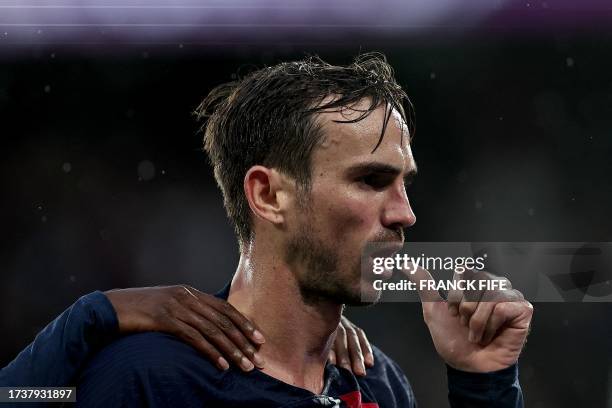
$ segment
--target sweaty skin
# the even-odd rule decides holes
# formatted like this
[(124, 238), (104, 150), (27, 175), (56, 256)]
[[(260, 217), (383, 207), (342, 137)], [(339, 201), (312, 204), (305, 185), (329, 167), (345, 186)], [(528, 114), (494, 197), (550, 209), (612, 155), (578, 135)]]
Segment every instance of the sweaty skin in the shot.
[[(321, 124), (324, 134), (323, 142), (314, 150), (311, 165), (312, 185), (304, 206), (304, 199), (292, 179), (275, 170), (256, 165), (247, 172), (244, 182), (245, 191), (253, 216), (254, 237), (242, 248), (240, 261), (231, 286), (229, 302), (262, 329), (267, 341), (259, 350), (266, 363), (263, 371), (287, 383), (319, 393), (323, 385), (323, 369), (341, 317), (343, 304), (359, 304), (362, 282), (359, 265), (361, 251), (368, 242), (387, 241), (403, 244), (403, 230), (416, 222), (403, 181), (417, 170), (405, 125), (398, 112), (393, 111), (383, 139), (376, 151), (372, 151), (379, 141), (384, 114), (383, 105), (359, 122), (351, 123), (336, 122), (358, 117), (370, 102), (363, 99), (359, 104), (341, 111), (321, 113), (316, 119)], [(478, 316), (479, 325), (492, 319), (498, 328), (494, 344), (485, 347), (468, 341), (468, 331), (442, 300), (425, 297), (423, 304), (424, 316), (437, 351), (450, 366), (466, 371), (481, 372), (508, 367), (516, 361), (526, 338), (532, 312), (531, 305), (523, 300), (506, 303)], [(464, 307), (466, 323), (476, 310)], [(457, 352), (469, 352), (469, 359)]]

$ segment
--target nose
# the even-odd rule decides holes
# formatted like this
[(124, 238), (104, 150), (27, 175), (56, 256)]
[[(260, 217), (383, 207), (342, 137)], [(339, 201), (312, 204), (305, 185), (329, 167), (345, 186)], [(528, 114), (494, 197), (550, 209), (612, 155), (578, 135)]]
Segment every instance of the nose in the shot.
[(390, 190), (387, 202), (384, 208), (382, 216), (382, 222), (385, 227), (391, 229), (402, 229), (407, 228), (415, 224), (416, 220), (416, 217), (412, 209), (403, 183), (397, 188)]

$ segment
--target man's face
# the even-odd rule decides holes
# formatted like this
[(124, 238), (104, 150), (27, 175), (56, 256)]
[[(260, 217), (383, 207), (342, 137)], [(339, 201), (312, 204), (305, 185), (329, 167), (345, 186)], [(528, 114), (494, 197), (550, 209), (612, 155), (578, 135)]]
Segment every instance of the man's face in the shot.
[[(409, 143), (409, 135), (399, 113), (393, 111), (380, 146), (372, 153), (380, 137), (384, 116), (384, 109), (382, 105), (363, 120), (353, 123), (341, 123), (333, 122), (355, 119), (368, 107), (370, 101), (364, 100), (358, 104), (338, 112), (321, 112), (316, 119), (321, 124), (323, 133), (322, 141), (313, 153), (311, 168), (312, 187), (303, 205), (297, 205), (290, 229), (291, 237), (286, 248), (286, 259), (296, 272), (303, 297), (306, 301), (329, 300), (339, 303), (361, 304), (361, 289), (375, 291), (361, 276), (361, 255), (367, 243), (384, 241), (399, 244), (403, 243), (403, 228), (413, 225), (416, 219), (409, 203), (404, 184), (406, 178), (412, 176), (417, 169)], [(379, 293), (368, 293), (368, 298), (378, 298)]]

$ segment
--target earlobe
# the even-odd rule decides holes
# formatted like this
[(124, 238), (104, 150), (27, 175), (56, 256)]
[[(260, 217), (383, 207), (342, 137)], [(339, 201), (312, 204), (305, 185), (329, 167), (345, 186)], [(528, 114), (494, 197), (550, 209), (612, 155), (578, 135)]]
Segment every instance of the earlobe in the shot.
[(247, 172), (244, 179), (244, 191), (251, 210), (258, 217), (274, 224), (279, 224), (283, 222), (284, 218), (282, 212), (282, 206), (279, 197), (282, 189), (281, 176), (276, 170), (268, 168), (264, 166), (257, 165), (250, 168)]

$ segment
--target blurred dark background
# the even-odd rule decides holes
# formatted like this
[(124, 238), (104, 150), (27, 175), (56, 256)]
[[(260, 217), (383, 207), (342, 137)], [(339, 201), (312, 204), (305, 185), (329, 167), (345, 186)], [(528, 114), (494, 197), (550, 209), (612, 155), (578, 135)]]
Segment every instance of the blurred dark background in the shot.
[[(612, 241), (612, 183), (612, 32), (605, 24), (589, 25), (611, 14), (607, 9), (590, 8), (579, 15), (588, 22), (574, 26), (571, 9), (556, 20), (529, 19), (512, 8), (507, 15), (494, 15), (478, 26), (457, 30), (450, 22), (442, 30), (416, 33), (390, 29), (362, 32), (356, 27), (336, 28), (336, 35), (303, 29), (294, 37), (272, 32), (252, 37), (243, 33), (232, 39), (207, 42), (196, 36), (162, 41), (158, 38), (105, 42), (69, 41), (64, 37), (47, 42), (25, 37), (0, 44), (1, 187), (0, 213), (3, 229), (0, 251), (0, 366), (6, 365), (47, 323), (80, 296), (94, 290), (121, 287), (187, 283), (212, 293), (229, 280), (238, 260), (236, 243), (197, 133), (192, 111), (212, 87), (252, 69), (314, 53), (333, 63), (348, 63), (359, 51), (384, 51), (415, 105), (417, 126), (414, 148), (420, 174), (408, 193), (419, 222), (406, 233), (409, 241)], [(612, 407), (611, 335), (612, 305), (605, 303), (537, 303), (532, 332), (519, 364), (527, 407)], [(366, 330), (371, 340), (399, 362), (412, 384), (421, 407), (446, 407), (445, 369), (434, 350), (417, 304), (381, 304), (373, 308), (349, 310), (349, 316)], [(553, 3), (537, 3), (538, 11), (552, 8)], [(523, 21), (530, 30), (519, 30)]]

